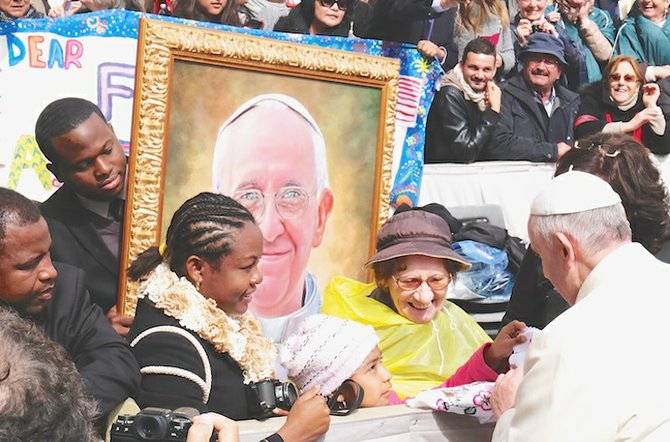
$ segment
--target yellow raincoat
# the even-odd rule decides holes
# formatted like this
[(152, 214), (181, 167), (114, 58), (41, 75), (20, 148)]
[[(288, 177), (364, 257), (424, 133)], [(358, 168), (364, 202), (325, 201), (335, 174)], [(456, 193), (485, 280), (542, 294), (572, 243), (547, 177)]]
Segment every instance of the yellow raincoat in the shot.
[(366, 284), (343, 277), (335, 277), (328, 285), (325, 291), (321, 312), (373, 326), (378, 334), (384, 365), (392, 374), (393, 390), (403, 399), (408, 396), (413, 397), (442, 383), (467, 361), (476, 350), (490, 339), (481, 327), (464, 311), (449, 301), (445, 302), (443, 309), (430, 323), (417, 324), (396, 313), (384, 304), (367, 296), (376, 288), (375, 284)]

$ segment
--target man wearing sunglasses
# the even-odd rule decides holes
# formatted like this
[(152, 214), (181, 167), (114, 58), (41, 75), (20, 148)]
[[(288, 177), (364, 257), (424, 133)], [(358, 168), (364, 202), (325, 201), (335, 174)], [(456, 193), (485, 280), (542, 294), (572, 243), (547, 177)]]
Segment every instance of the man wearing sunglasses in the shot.
[(280, 94), (259, 95), (240, 106), (220, 129), (215, 149), (213, 165), (213, 190), (233, 197), (253, 214), (263, 234), (263, 254), (259, 266), (264, 279), (254, 294), (249, 310), (262, 321), (265, 335), (279, 342), (292, 323), (297, 324), (302, 317), (319, 311), (321, 300), (314, 277), (306, 268), (312, 248), (321, 244), (327, 221), (333, 208), (333, 194), (329, 188), (324, 139), (312, 116), (296, 99)]

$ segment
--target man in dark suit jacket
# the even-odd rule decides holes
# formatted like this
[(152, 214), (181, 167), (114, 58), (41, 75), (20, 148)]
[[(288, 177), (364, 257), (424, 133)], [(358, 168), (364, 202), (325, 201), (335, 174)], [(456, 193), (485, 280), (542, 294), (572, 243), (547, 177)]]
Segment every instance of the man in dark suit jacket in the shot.
[(36, 140), (42, 152), (51, 163), (47, 167), (64, 185), (42, 204), (40, 209), (48, 224), (53, 242), (51, 252), (53, 259), (84, 269), (87, 276), (87, 287), (93, 302), (100, 306), (107, 315), (108, 320), (119, 333), (125, 336), (133, 319), (119, 316), (115, 309), (119, 274), (119, 249), (121, 241), (122, 217), (125, 195), (126, 169), (127, 160), (120, 142), (98, 107), (89, 101), (77, 98), (65, 98), (53, 102), (44, 109), (37, 120), (35, 131)]
[(573, 133), (573, 125), (580, 101), (579, 95), (558, 84), (558, 80), (566, 65), (564, 45), (561, 40), (547, 33), (532, 33), (528, 39), (526, 46), (520, 54), (524, 69), (512, 77), (503, 87), (500, 119), (495, 131), (480, 159), (485, 160), (523, 160), (537, 162), (554, 162), (569, 150), (574, 142)]
[(48, 337), (62, 345), (74, 362), (86, 385), (89, 393), (98, 401), (100, 414), (99, 424), (103, 423), (108, 414), (118, 405), (134, 394), (140, 383), (139, 367), (126, 342), (106, 322), (101, 309), (90, 301), (84, 282), (84, 272), (66, 264), (52, 264), (49, 251), (51, 240), (47, 224), (34, 203), (14, 191), (0, 188), (0, 304), (11, 307), (24, 318), (32, 321), (40, 327)]
[(449, 70), (457, 64), (459, 58), (458, 49), (453, 37), (454, 33), (458, 1), (452, 0), (379, 0), (368, 4), (375, 4), (370, 10), (368, 6), (364, 22), (366, 26), (361, 30), (362, 26), (355, 28), (356, 35), (360, 37), (417, 44), (418, 51), (426, 57), (434, 57), (439, 60), (444, 70)]

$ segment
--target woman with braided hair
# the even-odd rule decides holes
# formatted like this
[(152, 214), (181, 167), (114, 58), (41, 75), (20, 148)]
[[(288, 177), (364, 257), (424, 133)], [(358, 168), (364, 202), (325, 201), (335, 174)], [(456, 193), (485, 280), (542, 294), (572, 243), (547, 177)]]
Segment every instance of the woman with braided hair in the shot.
[[(257, 266), (262, 253), (263, 242), (261, 233), (252, 216), (244, 207), (229, 197), (212, 193), (201, 193), (182, 204), (173, 216), (164, 242), (160, 248), (151, 247), (138, 256), (128, 270), (129, 277), (140, 282), (135, 320), (128, 336), (129, 342), (141, 368), (142, 384), (137, 400), (141, 407), (153, 406), (166, 408), (193, 407), (202, 412), (214, 411), (236, 420), (254, 417), (260, 414), (259, 402), (250, 389), (250, 383), (273, 377), (276, 355), (272, 342), (263, 336), (260, 325), (247, 310), (253, 292), (262, 279)], [(328, 411), (324, 401), (314, 393), (305, 395), (298, 400), (291, 413), (309, 414), (308, 418), (290, 419), (286, 425), (296, 427), (301, 422), (312, 421), (309, 428), (300, 428), (301, 440), (310, 440), (309, 435), (316, 437), (327, 429)]]

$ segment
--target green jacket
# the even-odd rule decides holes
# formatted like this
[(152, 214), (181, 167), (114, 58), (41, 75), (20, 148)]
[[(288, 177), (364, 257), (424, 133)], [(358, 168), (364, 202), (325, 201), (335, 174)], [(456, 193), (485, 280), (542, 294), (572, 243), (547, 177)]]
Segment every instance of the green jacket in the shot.
[(614, 55), (627, 55), (635, 57), (639, 63), (646, 63), (652, 66), (660, 66), (670, 64), (670, 20), (666, 20), (662, 28), (658, 26), (641, 15), (634, 17), (629, 17), (623, 22), (614, 45)]
[[(602, 79), (602, 74), (600, 64), (582, 38), (578, 27), (574, 24), (566, 20), (562, 20), (556, 25), (564, 30), (566, 36), (585, 52), (585, 65), (587, 82), (591, 83)], [(611, 17), (607, 11), (594, 7), (589, 15), (589, 19), (595, 23), (603, 35), (610, 43), (614, 42), (616, 31)], [(545, 14), (556, 10), (556, 5), (550, 5), (545, 9)]]

